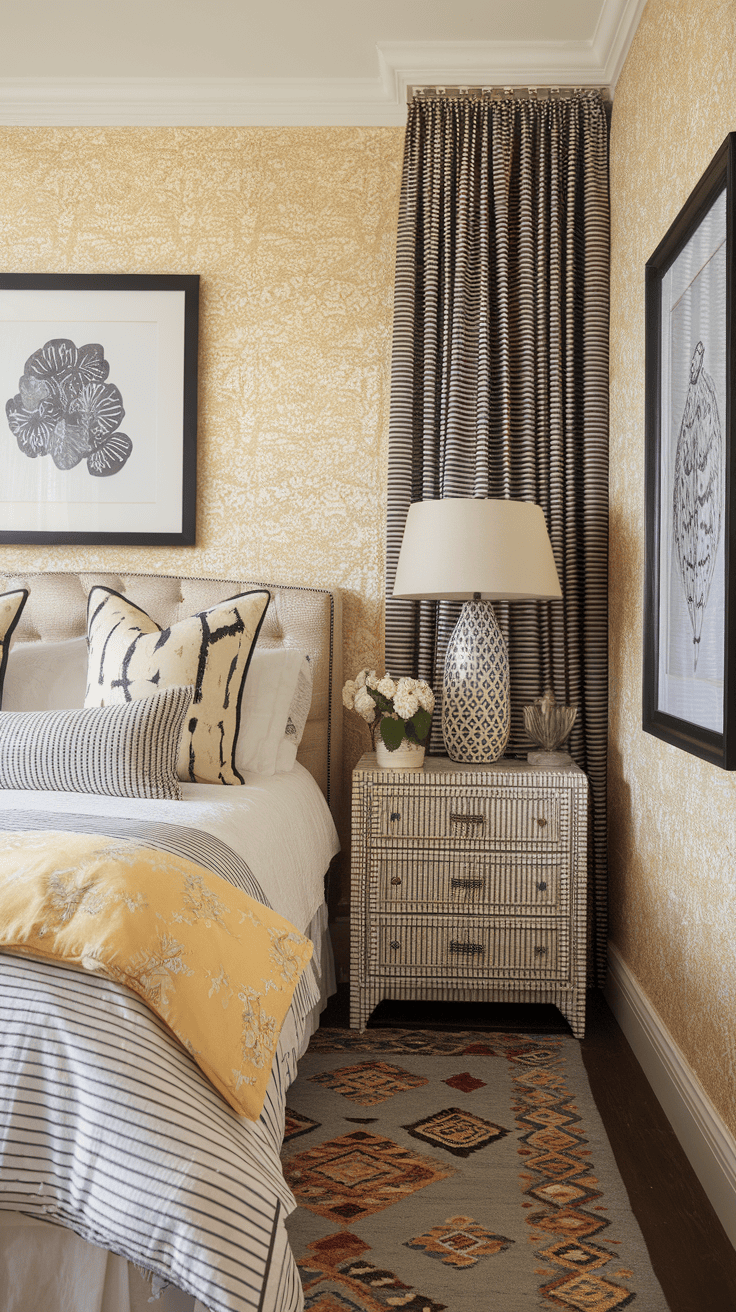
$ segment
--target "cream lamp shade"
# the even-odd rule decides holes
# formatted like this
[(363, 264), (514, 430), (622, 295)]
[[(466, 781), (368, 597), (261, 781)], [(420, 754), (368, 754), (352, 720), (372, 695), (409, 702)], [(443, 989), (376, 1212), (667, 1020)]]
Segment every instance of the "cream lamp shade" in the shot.
[(455, 761), (485, 763), (499, 759), (507, 744), (510, 726), (510, 698), (508, 653), (493, 612), (492, 601), (560, 599), (562, 594), (543, 511), (533, 503), (499, 499), (447, 498), (415, 503), (409, 509), (393, 589), (394, 598), (429, 600), (461, 600), (465, 603), (447, 649), (442, 696), (442, 729), (448, 755)]
[(476, 597), (489, 600), (560, 599), (562, 594), (542, 508), (532, 503), (508, 500), (448, 498), (414, 503), (409, 508), (393, 591), (393, 597), (411, 599), (464, 600)]

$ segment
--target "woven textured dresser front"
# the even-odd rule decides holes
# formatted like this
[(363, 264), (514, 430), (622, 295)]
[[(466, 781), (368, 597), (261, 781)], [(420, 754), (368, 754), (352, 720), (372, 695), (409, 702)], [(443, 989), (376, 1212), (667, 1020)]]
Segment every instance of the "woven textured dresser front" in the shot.
[(421, 773), (377, 769), (374, 756), (366, 755), (354, 770), (351, 911), (351, 1026), (362, 1029), (381, 998), (471, 1001), (550, 1001), (561, 1009), (579, 1038), (584, 1030), (586, 966), (586, 866), (587, 778), (575, 767), (541, 770), (513, 761), (491, 766), (462, 766), (440, 758), (428, 758)]

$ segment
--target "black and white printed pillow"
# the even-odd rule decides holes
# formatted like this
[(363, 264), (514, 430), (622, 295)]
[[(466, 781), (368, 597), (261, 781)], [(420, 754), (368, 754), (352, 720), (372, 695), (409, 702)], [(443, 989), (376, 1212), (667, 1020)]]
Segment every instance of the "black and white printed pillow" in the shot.
[(182, 799), (177, 765), (182, 729), (192, 701), (192, 687), (171, 687), (148, 699), (125, 704), (74, 710), (0, 713), (0, 788), (100, 794), (119, 797)]
[(243, 687), (249, 661), (271, 596), (263, 588), (235, 596), (162, 630), (148, 614), (114, 590), (99, 586), (92, 588), (88, 602), (87, 632), (89, 648), (86, 707), (101, 706), (147, 698), (166, 686), (193, 686), (192, 708), (183, 728), (178, 765), (179, 779), (202, 783), (242, 784), (234, 759)]
[(20, 618), (24, 606), (29, 594), (27, 589), (18, 589), (0, 594), (0, 698), (1, 696), (7, 665), (11, 639)]

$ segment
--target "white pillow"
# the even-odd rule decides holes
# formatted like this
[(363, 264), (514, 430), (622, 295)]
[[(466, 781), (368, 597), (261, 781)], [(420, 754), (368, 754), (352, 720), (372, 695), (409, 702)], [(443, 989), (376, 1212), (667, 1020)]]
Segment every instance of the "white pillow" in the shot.
[[(249, 771), (266, 775), (291, 770), (296, 758), (296, 747), (301, 738), (311, 699), (311, 666), (304, 652), (287, 648), (260, 648), (256, 646), (252, 653), (241, 702), (240, 726), (235, 751), (235, 765), (238, 772)], [(304, 684), (308, 678), (309, 698), (305, 699)], [(306, 699), (306, 712), (302, 711)]]
[(2, 697), (2, 711), (36, 711), (83, 708), (87, 678), (87, 641), (85, 636), (58, 642), (26, 642), (13, 644), (9, 653)]
[(279, 745), (277, 754), (275, 772), (280, 773), (291, 771), (296, 761), (298, 748), (301, 742), (311, 705), (313, 686), (313, 671), (310, 658), (304, 654), (298, 677), (296, 687), (289, 711), (284, 736)]

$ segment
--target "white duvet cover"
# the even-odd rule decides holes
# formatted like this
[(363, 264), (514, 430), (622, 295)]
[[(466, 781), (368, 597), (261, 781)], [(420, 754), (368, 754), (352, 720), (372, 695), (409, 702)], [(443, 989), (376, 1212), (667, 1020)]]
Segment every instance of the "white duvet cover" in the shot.
[(0, 810), (55, 811), (97, 817), (113, 817), (153, 821), (201, 830), (222, 840), (249, 866), (274, 909), (291, 921), (303, 933), (324, 899), (324, 875), (339, 846), (333, 820), (322, 793), (307, 770), (297, 763), (290, 772), (271, 776), (246, 774), (243, 787), (182, 783), (183, 801), (156, 801), (63, 793), (4, 790), (0, 793)]
[[(166, 1281), (177, 1287), (152, 1305), (161, 1311), (298, 1312), (303, 1298), (282, 1221), (295, 1204), (282, 1176), (279, 1157), (286, 1095), (324, 993), (319, 955), (284, 1024), (262, 1115), (255, 1124), (235, 1115), (153, 1013), (130, 991), (84, 972), (0, 953), (0, 1307), (6, 1312), (139, 1312)], [(0, 798), (0, 819), (4, 829), (56, 825), (125, 834), (127, 826), (141, 829), (156, 845), (169, 846), (173, 837), (212, 869), (230, 863), (224, 876), (244, 888), (252, 873), (273, 908), (317, 938), (325, 926), (323, 876), (339, 845), (329, 811), (311, 776), (298, 765), (290, 774), (248, 778), (242, 789), (186, 784), (182, 803), (5, 791)], [(130, 1262), (154, 1273), (153, 1286), (142, 1281)]]

